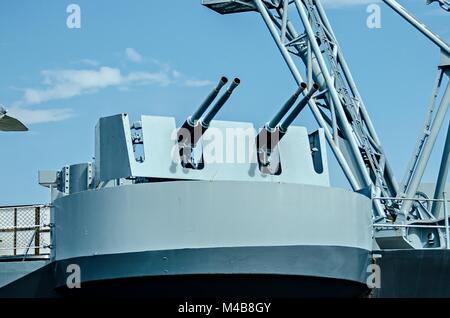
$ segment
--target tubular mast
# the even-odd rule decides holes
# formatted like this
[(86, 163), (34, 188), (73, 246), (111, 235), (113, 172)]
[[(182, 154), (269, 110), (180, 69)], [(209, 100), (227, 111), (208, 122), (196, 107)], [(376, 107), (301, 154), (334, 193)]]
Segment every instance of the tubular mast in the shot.
[[(386, 198), (382, 200), (374, 200), (374, 219), (379, 220), (385, 219), (390, 214), (401, 215), (410, 213), (413, 201), (401, 199), (415, 197), (437, 135), (442, 125), (447, 111), (450, 89), (445, 94), (436, 112), (435, 107), (443, 76), (450, 74), (450, 46), (394, 0), (382, 0), (389, 6), (440, 48), (443, 56), (425, 123), (425, 132), (419, 139), (401, 188), (396, 182), (394, 175), (345, 58), (332, 29), (320, 0), (203, 0), (204, 5), (222, 14), (255, 11), (260, 14), (294, 78), (299, 86), (305, 79), (309, 87), (302, 92), (306, 97), (314, 82), (321, 86), (321, 91), (308, 101), (308, 105), (320, 127), (324, 129), (327, 140), (337, 160), (354, 191), (370, 189), (372, 197)], [(442, 188), (448, 171), (445, 166), (440, 169), (439, 180), (436, 191)], [(433, 219), (433, 213), (429, 211), (419, 211), (419, 218)], [(449, 162), (450, 154), (444, 152), (442, 161)]]
[[(204, 0), (205, 5), (223, 14), (247, 11), (255, 11), (259, 12), (298, 85), (306, 78), (309, 88), (314, 82), (320, 85), (321, 91), (308, 101), (309, 107), (320, 127), (324, 129), (327, 140), (354, 191), (370, 189), (373, 196), (396, 197), (398, 189), (393, 174), (360, 94), (320, 1), (314, 0), (268, 0), (224, 1)], [(374, 214), (375, 218), (387, 216), (384, 207), (379, 203), (374, 203)], [(301, 21), (301, 25), (295, 25), (294, 21)]]
[[(436, 110), (437, 99), (440, 94), (442, 84), (445, 75), (450, 79), (450, 45), (421, 22), (395, 0), (383, 0), (386, 4), (426, 37), (441, 49), (441, 62), (438, 69), (432, 95), (425, 118), (425, 122), (419, 137), (403, 180), (399, 196), (403, 198), (412, 198), (416, 196), (426, 168), (435, 145), (439, 132), (444, 124), (450, 101), (450, 80), (448, 82), (447, 87), (443, 94), (439, 107)], [(434, 199), (441, 199), (443, 194), (448, 173), (448, 168), (450, 152), (450, 136), (448, 134), (434, 195)], [(434, 202), (431, 212), (419, 205), (419, 213), (421, 218), (433, 219), (438, 215), (438, 211), (441, 206), (439, 202)], [(411, 212), (413, 207), (414, 201), (407, 200), (402, 204), (400, 212), (405, 216)], [(439, 1), (442, 7), (445, 9), (445, 1)], [(427, 1), (430, 3), (435, 1)]]

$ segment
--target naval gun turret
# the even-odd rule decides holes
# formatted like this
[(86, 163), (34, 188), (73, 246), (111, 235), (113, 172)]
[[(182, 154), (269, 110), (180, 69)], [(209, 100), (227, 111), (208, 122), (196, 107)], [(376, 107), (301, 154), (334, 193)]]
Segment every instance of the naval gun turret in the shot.
[(179, 153), (182, 166), (186, 168), (190, 168), (201, 169), (203, 166), (202, 160), (197, 164), (195, 164), (192, 155), (193, 151), (197, 146), (199, 140), (209, 128), (211, 122), (224, 105), (228, 100), (237, 86), (241, 83), (239, 78), (235, 78), (226, 91), (214, 105), (208, 113), (204, 115), (222, 88), (228, 81), (227, 77), (222, 77), (217, 85), (198, 108), (193, 115), (187, 118), (187, 119), (178, 131), (178, 137)]
[(256, 142), (258, 157), (258, 161), (261, 171), (270, 174), (278, 174), (280, 171), (279, 164), (275, 167), (271, 167), (271, 159), (273, 151), (281, 140), (286, 134), (289, 128), (297, 117), (320, 87), (318, 84), (314, 83), (306, 95), (293, 109), (281, 124), (279, 124), (281, 121), (288, 113), (294, 105), (301, 93), (302, 93), (306, 90), (308, 86), (306, 83), (302, 82), (296, 91), (269, 122), (263, 127), (256, 138)]

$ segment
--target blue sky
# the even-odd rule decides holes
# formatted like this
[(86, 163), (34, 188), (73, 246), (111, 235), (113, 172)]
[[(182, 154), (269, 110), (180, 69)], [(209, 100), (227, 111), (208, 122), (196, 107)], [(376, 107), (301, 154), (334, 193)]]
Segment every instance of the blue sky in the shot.
[[(124, 112), (136, 120), (141, 114), (173, 116), (180, 122), (196, 108), (220, 75), (240, 76), (242, 83), (232, 100), (219, 114), (219, 119), (249, 121), (262, 126), (294, 90), (295, 84), (260, 17), (255, 13), (221, 16), (200, 5), (200, 0), (157, 1), (153, 0), (80, 0), (74, 1), (26, 0), (0, 0), (0, 102), (30, 125), (30, 132), (22, 134), (1, 134), (0, 205), (48, 202), (48, 191), (37, 185), (37, 170), (58, 170), (64, 165), (90, 161), (94, 152), (94, 127), (99, 117)], [(402, 177), (420, 129), (434, 79), (439, 53), (437, 48), (382, 4), (382, 29), (366, 28), (366, 4), (378, 1), (327, 0), (329, 17), (398, 179)], [(434, 6), (425, 6), (425, 0), (403, 0), (403, 4), (446, 40), (450, 41), (449, 15)], [(81, 6), (81, 29), (67, 29), (66, 24), (66, 7), (73, 2)], [(433, 180), (437, 172), (443, 141), (441, 137), (424, 179)], [(307, 109), (296, 122), (312, 130), (318, 127)], [(332, 182), (338, 186), (346, 186), (336, 164), (332, 162)]]

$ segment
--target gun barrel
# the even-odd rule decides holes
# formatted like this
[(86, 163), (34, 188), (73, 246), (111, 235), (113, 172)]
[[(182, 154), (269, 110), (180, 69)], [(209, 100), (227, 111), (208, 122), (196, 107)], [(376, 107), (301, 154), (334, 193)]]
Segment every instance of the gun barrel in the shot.
[(228, 82), (228, 78), (224, 76), (223, 75), (217, 85), (204, 101), (198, 108), (193, 115), (188, 118), (188, 122), (191, 126), (195, 126), (197, 121), (201, 118), (218, 94), (224, 85)]
[(320, 88), (319, 84), (315, 83), (313, 85), (305, 97), (296, 105), (292, 111), (284, 121), (280, 126), (279, 124), (279, 129), (281, 134), (286, 134), (287, 130), (289, 127), (308, 103), (309, 101), (312, 97), (314, 93), (320, 89)]
[(282, 119), (287, 113), (291, 108), (297, 100), (301, 93), (307, 88), (307, 84), (303, 82), (302, 82), (295, 93), (294, 93), (273, 118), (266, 126), (268, 131), (273, 131)]
[(220, 98), (213, 107), (205, 116), (201, 121), (201, 125), (205, 128), (207, 129), (209, 127), (210, 123), (230, 97), (236, 87), (240, 84), (240, 80), (239, 78), (235, 78), (228, 89), (227, 90)]

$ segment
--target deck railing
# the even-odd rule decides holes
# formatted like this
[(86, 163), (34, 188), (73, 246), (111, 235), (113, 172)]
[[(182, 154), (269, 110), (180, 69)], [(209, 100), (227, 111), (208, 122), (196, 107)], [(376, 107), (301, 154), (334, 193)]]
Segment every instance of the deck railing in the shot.
[[(445, 229), (445, 248), (450, 250), (450, 232), (449, 219), (448, 202), (450, 202), (447, 198), (447, 194), (445, 191), (442, 195), (442, 199), (416, 198), (400, 198), (382, 197), (378, 197), (372, 198), (373, 201), (378, 200), (387, 200), (398, 201), (399, 203), (403, 201), (414, 201), (421, 205), (423, 201), (424, 202), (433, 204), (438, 203), (442, 203), (443, 215), (445, 225), (414, 224), (410, 224), (386, 223), (375, 223), (373, 227), (378, 229), (385, 228), (416, 228), (439, 229)], [(408, 215), (405, 216), (408, 217)]]
[(25, 259), (38, 256), (39, 257), (49, 256), (51, 247), (51, 236), (50, 209), (50, 205), (25, 205), (23, 206), (8, 206), (0, 207), (0, 257), (16, 257)]

